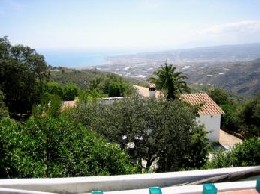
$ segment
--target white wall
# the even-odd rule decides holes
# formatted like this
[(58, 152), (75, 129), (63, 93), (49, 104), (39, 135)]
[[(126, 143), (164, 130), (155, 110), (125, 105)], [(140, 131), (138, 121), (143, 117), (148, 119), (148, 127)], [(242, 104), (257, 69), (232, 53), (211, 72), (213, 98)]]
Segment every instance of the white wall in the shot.
[(207, 132), (210, 132), (207, 135), (208, 139), (211, 141), (219, 142), (220, 125), (221, 121), (221, 115), (219, 114), (217, 115), (200, 115), (196, 120), (199, 125), (204, 125)]
[(102, 98), (101, 101), (102, 104), (110, 105), (114, 103), (116, 101), (121, 100), (125, 97), (109, 97), (107, 98)]

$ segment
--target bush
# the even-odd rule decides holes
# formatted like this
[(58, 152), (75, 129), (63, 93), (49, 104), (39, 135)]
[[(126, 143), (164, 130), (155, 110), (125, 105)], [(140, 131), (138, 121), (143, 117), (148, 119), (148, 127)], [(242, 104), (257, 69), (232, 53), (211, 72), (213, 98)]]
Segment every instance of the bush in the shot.
[(31, 118), (23, 124), (18, 124), (10, 119), (4, 119), (0, 121), (0, 145), (1, 149), (0, 170), (2, 178), (25, 178), (48, 177), (90, 176), (91, 175), (112, 175), (127, 174), (137, 172), (136, 168), (130, 164), (127, 154), (120, 149), (116, 144), (109, 143), (92, 131), (84, 127), (80, 124), (72, 122), (64, 117), (53, 117), (48, 115), (40, 118)]
[(260, 139), (254, 138), (246, 140), (241, 144), (237, 144), (232, 150), (225, 152), (221, 151), (217, 153), (213, 156), (212, 160), (207, 162), (205, 166), (205, 168), (218, 168), (236, 166), (255, 166), (260, 164)]
[(58, 96), (63, 100), (65, 101), (74, 100), (74, 98), (78, 96), (79, 92), (80, 89), (74, 84), (65, 84), (67, 85), (60, 84), (56, 82), (48, 82), (45, 87), (45, 92), (49, 94), (57, 95)]

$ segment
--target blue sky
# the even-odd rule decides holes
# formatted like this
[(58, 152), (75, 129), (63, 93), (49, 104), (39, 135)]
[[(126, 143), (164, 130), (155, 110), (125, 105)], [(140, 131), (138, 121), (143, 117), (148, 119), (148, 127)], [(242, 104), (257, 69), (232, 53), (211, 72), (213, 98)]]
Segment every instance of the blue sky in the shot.
[(247, 43), (260, 42), (260, 0), (146, 0), (0, 0), (0, 36), (8, 36), (10, 41), (15, 44), (20, 43), (38, 49), (132, 49), (155, 50), (177, 48), (186, 48), (200, 46)]

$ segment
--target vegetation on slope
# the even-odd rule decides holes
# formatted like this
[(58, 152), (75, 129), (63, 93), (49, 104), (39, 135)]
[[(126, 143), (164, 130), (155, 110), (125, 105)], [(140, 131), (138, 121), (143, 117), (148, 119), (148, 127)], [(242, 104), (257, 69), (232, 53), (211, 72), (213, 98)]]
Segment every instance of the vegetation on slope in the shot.
[[(207, 160), (208, 150), (208, 143), (205, 132), (202, 126), (197, 126), (195, 119), (196, 113), (195, 108), (177, 100), (127, 98), (109, 105), (104, 105), (100, 100), (92, 100), (104, 96), (130, 96), (135, 94), (131, 84), (118, 75), (106, 73), (101, 73), (95, 70), (87, 71), (70, 70), (61, 68), (57, 71), (51, 71), (51, 83), (49, 79), (49, 70), (42, 56), (38, 54), (32, 49), (21, 45), (12, 46), (6, 37), (0, 39), (0, 154), (0, 172), (1, 178), (59, 177), (97, 175), (111, 175), (141, 172), (141, 160), (147, 160), (146, 171), (158, 164), (157, 172), (166, 172), (175, 170), (197, 168), (203, 167)], [(239, 105), (227, 97), (225, 91), (211, 91), (210, 95), (228, 112), (224, 118), (224, 124), (227, 130), (233, 130), (232, 125), (237, 126), (237, 119), (240, 126), (235, 131), (244, 132), (245, 137), (259, 136), (259, 96), (243, 105)], [(239, 156), (249, 155), (253, 157), (236, 159), (233, 155), (227, 159), (237, 161), (246, 165), (254, 165), (255, 161), (259, 161), (259, 152), (252, 151), (251, 142), (244, 147), (239, 148)], [(78, 95), (81, 103), (75, 108), (61, 113), (61, 106), (62, 100), (72, 100)], [(259, 139), (256, 139), (256, 150), (259, 150)], [(174, 76), (169, 79), (176, 81)], [(17, 120), (10, 119), (9, 115)]]
[(231, 150), (227, 152), (219, 152), (213, 155), (213, 158), (206, 163), (204, 167), (205, 168), (207, 169), (212, 168), (235, 167), (246, 166), (256, 166), (260, 165), (260, 139), (258, 138), (250, 138), (252, 139), (245, 140), (242, 144), (238, 144)]
[(4, 118), (0, 120), (0, 172), (1, 178), (20, 178), (53, 177), (87, 176), (92, 175), (110, 175), (127, 174), (137, 172), (137, 168), (130, 164), (127, 154), (115, 144), (109, 142), (96, 133), (77, 122), (73, 122), (64, 115), (61, 115), (59, 111), (59, 100), (52, 98), (48, 107), (43, 105), (35, 108), (33, 117), (23, 123), (19, 123), (9, 118)]
[(253, 98), (246, 101), (237, 101), (236, 98), (230, 97), (225, 90), (219, 88), (215, 88), (209, 91), (210, 97), (224, 110), (225, 114), (222, 115), (221, 128), (229, 133), (236, 134), (240, 133), (240, 138), (260, 137), (260, 95), (258, 95)]
[(111, 142), (119, 144), (124, 149), (128, 152), (133, 160), (140, 164), (142, 159), (147, 160), (146, 168), (149, 169), (152, 165), (152, 163), (158, 160), (158, 171), (163, 172), (202, 166), (206, 160), (208, 149), (208, 143), (206, 137), (206, 133), (203, 128), (196, 125), (195, 118), (195, 109), (178, 100), (170, 101), (150, 99), (129, 98), (115, 102), (111, 105), (103, 104), (99, 102), (87, 102), (79, 104), (77, 108), (71, 114), (73, 120), (77, 122), (83, 123), (86, 127), (91, 129), (102, 135)]
[[(228, 62), (217, 62), (205, 67), (198, 65), (194, 65), (193, 69), (192, 71), (188, 70), (185, 72), (189, 79), (189, 83), (193, 85), (195, 83), (199, 83), (203, 84), (203, 87), (207, 87), (216, 86), (220, 87), (235, 94), (243, 96), (248, 97), (256, 96), (260, 91), (260, 79), (259, 81), (260, 73), (260, 59), (256, 59), (252, 61)], [(193, 87), (202, 87), (196, 85)]]
[(96, 70), (76, 70), (64, 68), (59, 68), (51, 72), (51, 80), (62, 84), (74, 83), (75, 84), (81, 89), (84, 91), (91, 92), (95, 91), (101, 94), (104, 94), (110, 97), (120, 97), (131, 96), (133, 95), (135, 91), (132, 85), (129, 81), (118, 75), (111, 73), (107, 73)]

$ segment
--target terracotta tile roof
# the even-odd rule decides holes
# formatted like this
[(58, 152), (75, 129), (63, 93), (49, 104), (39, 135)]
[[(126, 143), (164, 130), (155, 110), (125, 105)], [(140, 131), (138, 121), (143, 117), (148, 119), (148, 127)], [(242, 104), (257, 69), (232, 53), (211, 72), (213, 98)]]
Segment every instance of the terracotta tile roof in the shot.
[[(199, 115), (209, 115), (220, 114), (224, 114), (224, 112), (209, 96), (205, 93), (195, 93), (193, 94), (182, 94), (180, 98), (189, 103), (192, 105), (197, 105), (201, 104), (202, 106), (200, 110), (198, 112)], [(143, 86), (134, 85), (134, 87), (137, 91), (138, 94), (144, 97), (149, 97), (149, 88), (141, 87)], [(163, 93), (159, 91), (156, 91), (155, 96), (156, 98), (164, 96), (163, 95)]]
[(209, 115), (220, 114), (224, 114), (224, 112), (209, 96), (205, 93), (195, 93), (193, 94), (182, 94), (180, 98), (189, 103), (192, 105), (197, 105), (201, 104), (202, 106), (200, 110), (198, 112), (199, 115)]

